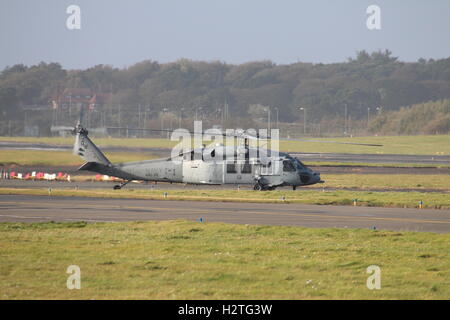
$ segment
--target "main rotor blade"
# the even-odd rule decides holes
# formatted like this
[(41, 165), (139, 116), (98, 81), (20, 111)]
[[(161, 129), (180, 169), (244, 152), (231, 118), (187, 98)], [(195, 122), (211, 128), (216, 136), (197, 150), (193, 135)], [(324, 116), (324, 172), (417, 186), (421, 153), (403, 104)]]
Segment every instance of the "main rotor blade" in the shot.
[(106, 129), (125, 129), (137, 131), (142, 131), (159, 132), (173, 132), (173, 130), (165, 129), (151, 129), (143, 128), (125, 127), (106, 127)]
[(70, 132), (74, 130), (74, 128), (73, 127), (65, 126), (51, 126), (50, 129), (51, 132), (65, 131)]
[(343, 144), (350, 145), (371, 146), (372, 146), (380, 147), (384, 145), (376, 144), (365, 143), (347, 142), (332, 141), (322, 140), (302, 139), (296, 139), (280, 138), (276, 139), (269, 136), (257, 136), (245, 134), (247, 135), (246, 137), (251, 139), (270, 140), (288, 141), (299, 142), (307, 142), (324, 143)]
[[(332, 141), (324, 140), (304, 139), (295, 139), (283, 138), (279, 138), (275, 140), (277, 140), (283, 141), (304, 142), (326, 143), (339, 144), (354, 145), (369, 146), (373, 146), (380, 147), (384, 145), (378, 144), (364, 143), (348, 142)], [(266, 140), (274, 140), (276, 139), (274, 138), (265, 136), (263, 137), (260, 136), (259, 139)], [(252, 136), (256, 139), (258, 137)]]
[[(168, 133), (174, 132), (174, 130), (164, 129), (151, 129), (143, 128), (125, 127), (106, 127), (106, 129), (126, 130), (140, 131), (157, 132), (170, 132)], [(200, 132), (196, 132), (188, 130), (187, 129), (188, 133), (195, 135), (196, 134), (211, 134), (204, 131)], [(214, 134), (219, 134), (225, 136), (230, 136), (226, 134), (228, 133), (216, 133)]]
[[(365, 143), (347, 142), (331, 141), (323, 140), (299, 139), (279, 138), (276, 140), (285, 141), (309, 142), (324, 143), (343, 144), (350, 145), (371, 146), (380, 147), (384, 145), (376, 144)], [(215, 134), (219, 134), (225, 137), (231, 137), (245, 138), (257, 140), (275, 140), (274, 138), (265, 136), (257, 136), (249, 134), (245, 132), (237, 133), (231, 133), (213, 133)], [(175, 130), (163, 129), (150, 129), (142, 128), (120, 127), (107, 127), (107, 129), (125, 129), (138, 131), (161, 132), (172, 132)], [(200, 132), (187, 131), (191, 134), (210, 134), (204, 131)]]
[(369, 146), (373, 146), (380, 147), (384, 145), (378, 144), (363, 143), (349, 142), (330, 141), (324, 140), (318, 140), (300, 139), (285, 139), (281, 138), (278, 140), (289, 141), (310, 142), (323, 143), (325, 143), (342, 144), (351, 145)]
[[(257, 137), (249, 134), (245, 132), (209, 132), (205, 131), (197, 132), (189, 130), (183, 129), (186, 130), (188, 133), (193, 134), (200, 134), (217, 135), (221, 135), (227, 137), (232, 137), (230, 136), (241, 138), (260, 139)], [(144, 128), (124, 127), (106, 127), (106, 129), (127, 130), (141, 131), (158, 132), (172, 132), (176, 130), (176, 129), (170, 130), (172, 129), (150, 129)]]

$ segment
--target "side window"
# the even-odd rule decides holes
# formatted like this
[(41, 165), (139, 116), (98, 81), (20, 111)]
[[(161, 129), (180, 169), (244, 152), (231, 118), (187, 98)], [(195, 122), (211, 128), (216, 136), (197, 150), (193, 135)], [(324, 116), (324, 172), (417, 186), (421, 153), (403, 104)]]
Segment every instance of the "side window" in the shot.
[(293, 165), (289, 160), (284, 160), (283, 163), (283, 171), (286, 172), (291, 172), (295, 171), (295, 167)]
[(234, 163), (230, 164), (227, 164), (227, 173), (236, 173), (236, 164)]
[(266, 164), (262, 164), (262, 167), (266, 168), (270, 168), (271, 166), (271, 161), (270, 161)]
[(244, 174), (251, 174), (252, 172), (252, 165), (248, 163), (244, 163), (242, 167), (241, 173)]

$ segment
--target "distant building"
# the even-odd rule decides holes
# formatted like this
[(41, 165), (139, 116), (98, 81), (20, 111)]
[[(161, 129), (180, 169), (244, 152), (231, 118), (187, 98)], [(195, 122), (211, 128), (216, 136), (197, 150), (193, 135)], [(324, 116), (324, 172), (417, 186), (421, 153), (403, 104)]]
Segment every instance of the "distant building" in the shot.
[(110, 93), (95, 93), (89, 101), (89, 103), (88, 105), (90, 110), (99, 109), (106, 105), (112, 94)]
[(87, 88), (65, 88), (62, 93), (52, 97), (52, 105), (53, 109), (60, 109), (65, 110), (73, 108), (86, 107), (91, 110), (98, 109), (102, 107), (106, 104), (112, 93), (98, 93), (94, 92)]

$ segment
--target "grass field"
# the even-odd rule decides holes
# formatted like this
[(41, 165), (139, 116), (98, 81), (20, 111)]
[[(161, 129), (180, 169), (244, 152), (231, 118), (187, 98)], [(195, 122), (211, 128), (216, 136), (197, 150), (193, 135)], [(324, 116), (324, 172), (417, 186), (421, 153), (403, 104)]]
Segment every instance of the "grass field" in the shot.
[[(355, 142), (381, 144), (384, 147), (370, 147), (324, 143), (280, 141), (280, 150), (287, 152), (308, 152), (331, 153), (350, 153), (373, 154), (377, 153), (392, 154), (418, 154), (441, 155), (450, 155), (450, 135), (424, 135), (422, 136), (392, 136), (341, 138), (314, 138), (314, 140), (320, 140), (346, 142)], [(171, 148), (177, 143), (166, 139), (118, 138), (93, 138), (94, 142), (99, 146), (117, 146), (140, 147)], [(74, 137), (63, 138), (59, 137), (49, 138), (44, 137), (40, 138), (22, 137), (0, 137), (0, 141), (17, 141), (22, 142), (45, 143), (59, 145), (73, 145)]]
[[(325, 181), (324, 186), (332, 188), (356, 188), (363, 189), (374, 188), (387, 189), (439, 189), (445, 191), (450, 191), (450, 177), (447, 175), (424, 175), (402, 174), (388, 175), (390, 174), (326, 174), (322, 176)], [(317, 185), (313, 185), (312, 187), (317, 187)]]
[[(304, 190), (300, 191), (284, 190), (279, 190), (267, 192), (258, 192), (247, 190), (188, 190), (178, 189), (164, 190), (163, 188), (156, 190), (135, 189), (131, 186), (125, 189), (119, 190), (106, 189), (74, 190), (52, 188), (51, 196), (71, 196), (113, 198), (128, 198), (162, 200), (208, 201), (217, 202), (245, 202), (290, 203), (298, 203), (324, 205), (353, 205), (356, 198), (358, 206), (392, 207), (415, 208), (419, 207), (419, 201), (423, 202), (423, 208), (450, 209), (450, 194), (434, 192), (430, 193), (418, 192), (390, 192), (352, 191), (343, 190), (331, 191)], [(24, 194), (48, 196), (48, 188), (36, 189), (0, 188), (0, 194)]]
[[(54, 151), (32, 150), (12, 150), (9, 149), (5, 150), (0, 150), (0, 165), (8, 165), (12, 164), (23, 165), (61, 166), (77, 166), (81, 165), (85, 162), (78, 156), (73, 155), (70, 151)], [(132, 161), (149, 160), (156, 157), (148, 153), (126, 152), (105, 152), (105, 154), (110, 161), (114, 163)]]
[[(180, 221), (109, 223), (0, 223), (0, 299), (378, 299), (450, 299), (450, 294), (450, 234), (375, 231), (359, 229), (312, 229), (296, 227), (256, 226)], [(370, 264), (381, 267), (381, 290), (370, 290), (365, 286), (369, 274), (365, 271)], [(69, 265), (78, 265), (81, 271), (81, 289), (67, 290), (66, 283), (69, 276), (66, 272)]]

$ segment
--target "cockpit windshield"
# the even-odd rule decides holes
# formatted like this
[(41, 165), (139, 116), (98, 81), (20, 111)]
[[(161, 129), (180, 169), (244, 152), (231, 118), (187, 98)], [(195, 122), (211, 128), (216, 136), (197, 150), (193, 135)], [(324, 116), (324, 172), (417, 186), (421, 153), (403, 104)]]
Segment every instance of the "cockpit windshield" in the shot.
[(295, 158), (292, 159), (294, 165), (298, 170), (302, 170), (307, 168), (299, 159)]

